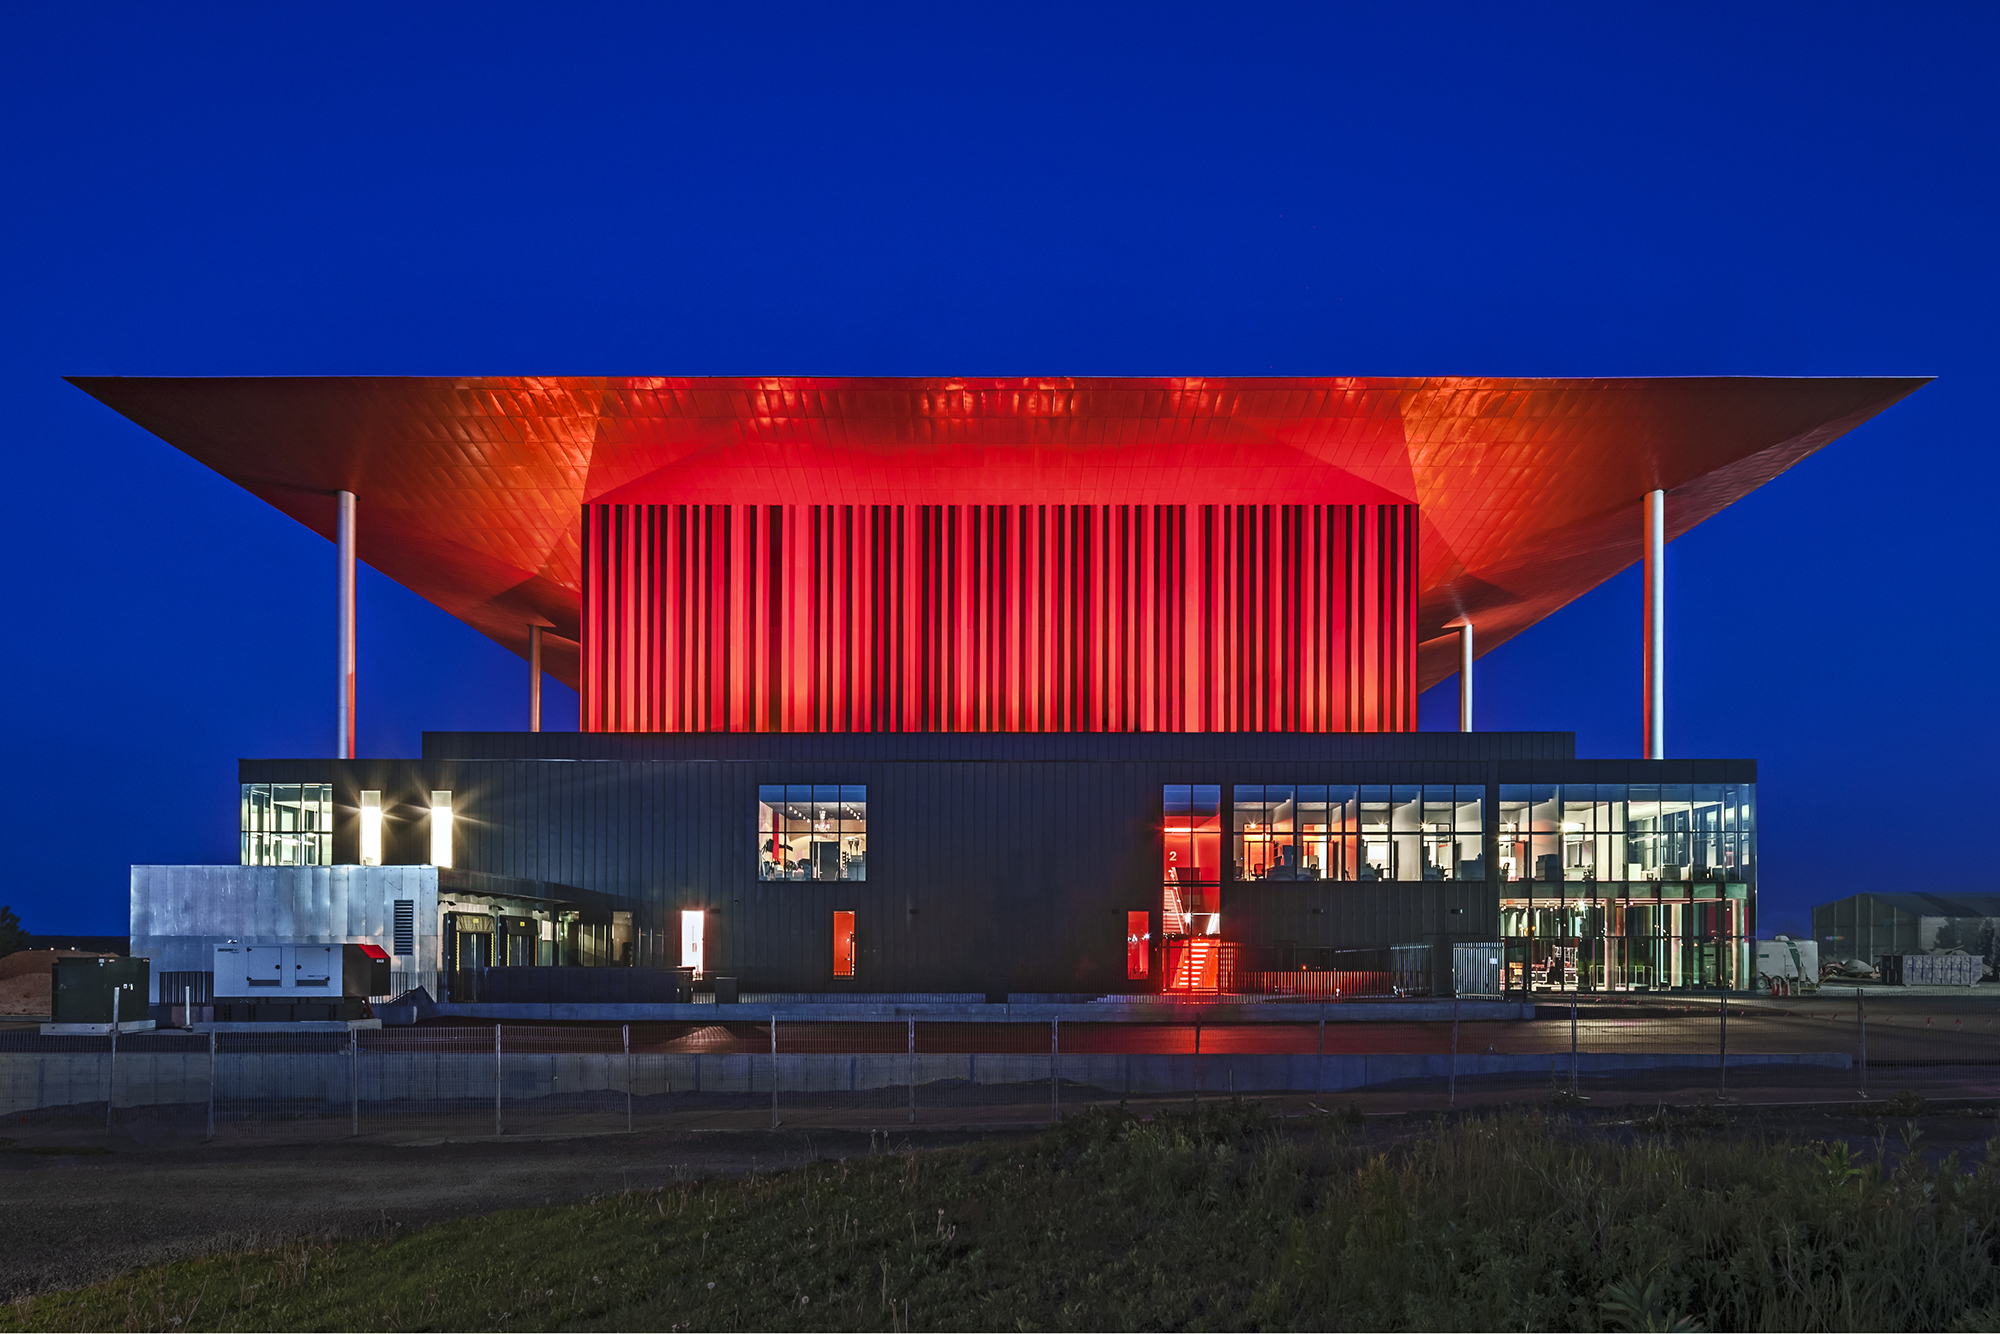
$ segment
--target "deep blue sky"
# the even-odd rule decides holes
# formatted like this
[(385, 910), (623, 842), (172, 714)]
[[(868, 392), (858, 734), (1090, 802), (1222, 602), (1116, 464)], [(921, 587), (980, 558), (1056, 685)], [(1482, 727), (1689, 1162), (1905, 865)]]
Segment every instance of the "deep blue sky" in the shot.
[[(62, 382), (63, 374), (1936, 374), (1943, 378), (1669, 548), (1669, 752), (1761, 760), (1765, 927), (1801, 929), (1806, 905), (1862, 889), (2000, 891), (1988, 771), (1995, 735), (1993, 612), (1976, 607), (1994, 531), (1996, 9), (1989, 6), (1203, 6), (509, 6), (17, 5), (0, 18), (0, 252), (8, 262), (0, 336), (8, 521), (6, 881), (0, 893), (41, 933), (124, 931), (128, 863), (235, 861), (235, 758), (331, 753), (332, 548)], [(360, 734), (365, 754), (414, 755), (422, 729), (525, 727), (523, 664), (395, 585), (363, 575)], [(1583, 755), (1638, 753), (1639, 587), (1630, 571), (1481, 661), (1481, 725), (1576, 730)], [(1453, 680), (1425, 697), (1424, 726), (1454, 726)], [(552, 687), (552, 725), (575, 726), (575, 697)]]

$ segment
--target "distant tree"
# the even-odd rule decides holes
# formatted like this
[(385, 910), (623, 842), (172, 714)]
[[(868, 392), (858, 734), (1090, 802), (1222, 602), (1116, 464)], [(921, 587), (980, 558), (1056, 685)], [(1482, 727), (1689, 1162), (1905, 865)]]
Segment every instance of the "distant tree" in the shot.
[(19, 917), (9, 906), (0, 905), (0, 957), (27, 948), (30, 941), (29, 933), (22, 928)]

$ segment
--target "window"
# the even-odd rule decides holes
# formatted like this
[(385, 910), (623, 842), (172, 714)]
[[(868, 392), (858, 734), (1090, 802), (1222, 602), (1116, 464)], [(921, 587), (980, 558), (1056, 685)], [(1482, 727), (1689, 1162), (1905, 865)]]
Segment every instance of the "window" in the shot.
[(453, 866), (453, 817), (452, 792), (435, 790), (431, 792), (430, 815), (430, 864), (448, 869)]
[(834, 911), (833, 916), (833, 975), (837, 978), (852, 978), (856, 976), (855, 941), (855, 914), (851, 911)]
[(1505, 986), (1511, 990), (1617, 990), (1746, 985), (1753, 976), (1749, 944), (1754, 896), (1754, 788), (1735, 784), (1508, 784), (1500, 787), (1499, 838), (1504, 888), (1499, 931), (1505, 942)]
[(1128, 979), (1143, 979), (1148, 977), (1151, 939), (1150, 926), (1150, 912), (1128, 912), (1127, 957)]
[(765, 785), (759, 787), (758, 867), (761, 880), (832, 880), (861, 881), (866, 880), (866, 787), (859, 785)]
[(705, 912), (701, 910), (684, 910), (680, 913), (681, 927), (681, 967), (692, 968), (697, 977), (703, 974), (703, 952), (705, 932)]
[(330, 784), (243, 784), (241, 790), (241, 865), (331, 865), (332, 795)]
[(381, 792), (377, 790), (365, 790), (359, 793), (360, 833), (360, 864), (366, 866), (380, 866), (382, 857), (382, 819)]
[(1169, 938), (1206, 934), (1219, 909), (1223, 859), (1220, 785), (1167, 785), (1163, 792), (1163, 860), (1162, 937)]
[[(1399, 880), (1485, 880), (1483, 785), (1307, 785), (1236, 785), (1232, 792), (1232, 858), (1237, 881)], [(1167, 836), (1170, 857), (1176, 836), (1170, 819)]]

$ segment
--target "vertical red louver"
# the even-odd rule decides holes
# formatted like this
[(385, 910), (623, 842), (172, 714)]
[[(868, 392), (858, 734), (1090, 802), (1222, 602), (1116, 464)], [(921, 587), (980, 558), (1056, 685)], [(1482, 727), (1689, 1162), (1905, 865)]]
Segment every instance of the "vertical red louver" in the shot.
[(1416, 507), (1409, 505), (597, 505), (584, 507), (582, 721), (584, 731), (1395, 731), (1415, 728)]

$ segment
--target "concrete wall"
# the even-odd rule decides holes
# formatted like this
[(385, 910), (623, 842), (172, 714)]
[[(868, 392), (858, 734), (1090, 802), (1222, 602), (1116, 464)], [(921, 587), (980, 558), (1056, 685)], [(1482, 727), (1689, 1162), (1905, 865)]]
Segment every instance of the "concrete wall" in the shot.
[[(683, 1094), (770, 1094), (775, 1079), (780, 1098), (906, 1091), (914, 1078), (924, 1105), (935, 1105), (942, 1086), (1014, 1090), (1037, 1101), (1053, 1077), (1063, 1086), (1117, 1096), (1335, 1091), (1413, 1080), (1442, 1083), (1453, 1068), (1450, 1055), (1219, 1055), (861, 1054), (691, 1054), (507, 1053), (499, 1073), (502, 1104), (513, 1111), (555, 1110), (630, 1090), (640, 1099)], [(116, 1102), (120, 1108), (206, 1105), (212, 1083), (218, 1120), (340, 1116), (359, 1098), (361, 1115), (375, 1119), (484, 1111), (495, 1100), (495, 1064), (491, 1054), (389, 1053), (364, 1049), (352, 1056), (346, 1051), (122, 1053), (117, 1057)], [(51, 1108), (102, 1105), (112, 1086), (111, 1059), (104, 1053), (0, 1053), (0, 1117)], [(1577, 1058), (1584, 1076), (1659, 1069), (1715, 1070), (1714, 1054), (1584, 1053)], [(1570, 1057), (1566, 1054), (1460, 1055), (1457, 1076), (1566, 1074)], [(1848, 1053), (1731, 1055), (1731, 1068), (1776, 1065), (1852, 1068)]]

